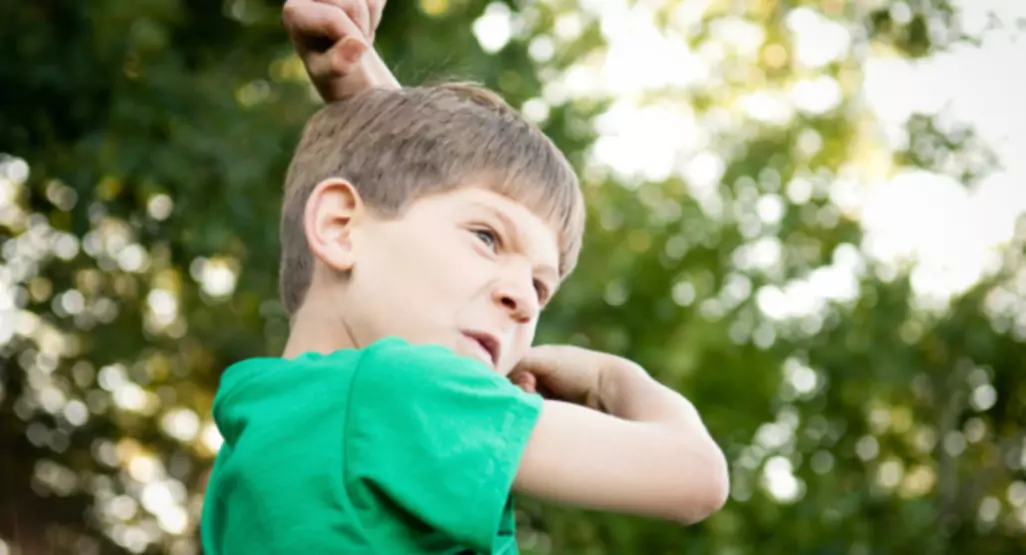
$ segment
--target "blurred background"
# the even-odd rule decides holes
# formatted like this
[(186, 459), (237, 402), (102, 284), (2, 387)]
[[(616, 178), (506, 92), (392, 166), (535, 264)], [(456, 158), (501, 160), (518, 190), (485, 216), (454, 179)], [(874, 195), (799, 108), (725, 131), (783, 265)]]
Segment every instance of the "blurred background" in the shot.
[[(1026, 3), (1019, 0), (549, 0), (543, 1), (391, 0), (379, 32), (378, 47), (404, 83), (474, 78), (496, 89), (555, 140), (579, 169), (589, 202), (589, 234), (580, 266), (545, 317), (539, 340), (577, 343), (632, 357), (695, 401), (732, 462), (732, 497), (722, 512), (693, 528), (523, 503), (520, 540), (526, 555), (743, 555), (1006, 554), (1026, 552), (1026, 81)], [(0, 28), (0, 554), (198, 553), (197, 530), (205, 479), (221, 441), (209, 415), (222, 369), (244, 357), (279, 354), (288, 328), (276, 296), (277, 224), (284, 171), (304, 121), (319, 105), (280, 24), (281, 2), (274, 0), (7, 1)]]

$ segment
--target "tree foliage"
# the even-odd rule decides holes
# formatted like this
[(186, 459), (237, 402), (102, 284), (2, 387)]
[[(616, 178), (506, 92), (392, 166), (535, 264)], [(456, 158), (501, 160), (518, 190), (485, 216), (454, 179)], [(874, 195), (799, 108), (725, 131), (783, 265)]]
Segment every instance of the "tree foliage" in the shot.
[[(574, 78), (612, 62), (602, 3), (559, 0), (532, 4), (424, 0), (389, 3), (377, 46), (404, 83), (467, 77), (483, 82), (534, 116), (583, 173), (590, 223), (581, 265), (542, 320), (541, 340), (574, 342), (630, 356), (694, 400), (732, 461), (733, 497), (723, 512), (693, 528), (523, 503), (522, 546), (528, 554), (779, 553), (783, 554), (1012, 553), (1026, 548), (1026, 452), (1022, 422), (1026, 421), (1026, 270), (1022, 231), (985, 279), (948, 302), (929, 302), (916, 293), (914, 268), (884, 264), (865, 255), (863, 229), (843, 197), (852, 183), (870, 178), (880, 155), (889, 163), (942, 171), (947, 154), (972, 155), (953, 175), (969, 186), (993, 165), (968, 128), (952, 130), (921, 114), (908, 123), (909, 148), (890, 154), (867, 138), (872, 119), (858, 90), (864, 61), (873, 48), (921, 58), (961, 40), (956, 11), (940, 1), (645, 2), (662, 32), (717, 60), (705, 79), (629, 92), (574, 91)], [(204, 481), (219, 442), (208, 415), (220, 371), (239, 359), (281, 352), (287, 324), (276, 298), (277, 223), (283, 174), (302, 123), (318, 105), (279, 23), (280, 2), (265, 0), (158, 0), (71, 2), (40, 0), (9, 4), (0, 23), (0, 155), (0, 439), (3, 443), (0, 538), (23, 553), (193, 552)], [(624, 101), (687, 114), (706, 146), (682, 165), (660, 174), (616, 170), (602, 163), (601, 122)], [(821, 77), (841, 92), (826, 109), (793, 111), (783, 119), (746, 117), (743, 105)], [(792, 25), (798, 16), (834, 23), (851, 36), (850, 48), (819, 65), (800, 64)], [(483, 15), (512, 22), (512, 38), (493, 53), (474, 34)], [(737, 28), (759, 40), (735, 42)], [(684, 72), (672, 59), (661, 73)]]

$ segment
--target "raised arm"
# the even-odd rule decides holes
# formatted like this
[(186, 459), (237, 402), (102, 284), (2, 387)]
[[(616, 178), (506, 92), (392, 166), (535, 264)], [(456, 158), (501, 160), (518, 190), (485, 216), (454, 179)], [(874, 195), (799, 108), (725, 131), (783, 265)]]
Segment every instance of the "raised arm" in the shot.
[(295, 48), (319, 94), (325, 102), (340, 100), (371, 87), (396, 88), (400, 85), (373, 47), (374, 35), (381, 18), (385, 0), (288, 0), (283, 7), (283, 21)]
[(513, 488), (524, 494), (572, 506), (659, 518), (690, 524), (704, 519), (724, 505), (729, 491), (728, 467), (723, 453), (710, 436), (692, 404), (682, 396), (652, 379), (642, 368), (624, 359), (571, 347), (543, 347), (529, 355), (520, 371), (529, 371), (538, 385), (550, 389), (556, 396), (577, 402), (546, 401), (538, 422), (526, 446)]

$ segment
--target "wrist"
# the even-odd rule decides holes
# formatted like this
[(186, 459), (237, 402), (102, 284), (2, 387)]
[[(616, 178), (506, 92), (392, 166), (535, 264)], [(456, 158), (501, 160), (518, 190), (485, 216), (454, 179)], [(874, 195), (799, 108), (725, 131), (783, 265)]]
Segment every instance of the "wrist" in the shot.
[(402, 88), (400, 84), (379, 54), (375, 48), (371, 47), (363, 56), (358, 67), (370, 87), (390, 89), (397, 89)]
[(605, 412), (627, 420), (648, 422), (704, 430), (704, 425), (696, 408), (688, 399), (652, 378), (644, 368), (628, 360), (616, 358), (614, 362), (603, 368), (600, 374), (600, 403)]
[(641, 366), (629, 360), (619, 357), (610, 356), (600, 367), (597, 386), (597, 403), (604, 412), (623, 418), (631, 418), (631, 397), (638, 397), (646, 386), (650, 387), (656, 383)]

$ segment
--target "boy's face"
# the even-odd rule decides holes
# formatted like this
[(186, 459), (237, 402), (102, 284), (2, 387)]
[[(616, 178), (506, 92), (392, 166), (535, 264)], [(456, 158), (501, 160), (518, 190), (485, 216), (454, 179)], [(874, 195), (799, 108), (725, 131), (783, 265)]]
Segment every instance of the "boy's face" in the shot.
[(559, 285), (559, 250), (556, 235), (550, 225), (522, 204), (482, 188), (472, 186), (416, 200), (399, 218), (379, 219), (364, 211), (348, 222), (349, 278), (341, 286), (344, 323), (359, 348), (387, 336), (399, 336), (415, 344), (431, 343), (445, 345), (459, 354), (480, 359), (498, 373), (508, 374), (532, 345), (540, 311)]

